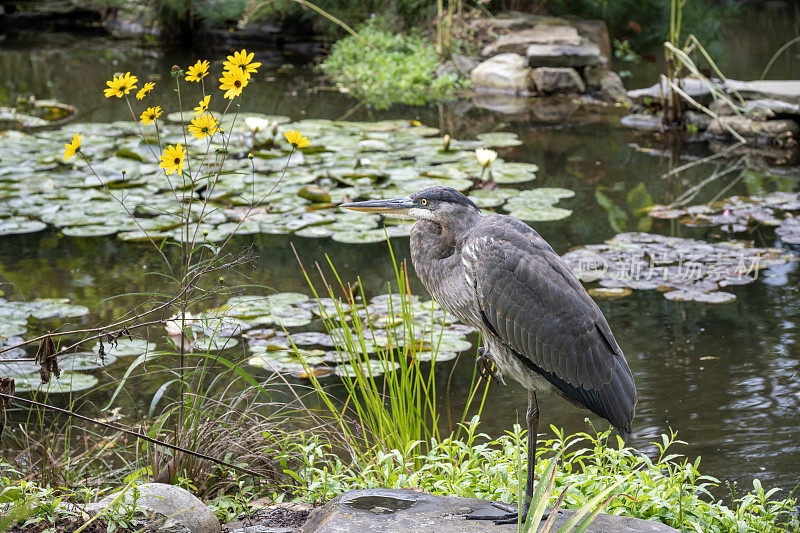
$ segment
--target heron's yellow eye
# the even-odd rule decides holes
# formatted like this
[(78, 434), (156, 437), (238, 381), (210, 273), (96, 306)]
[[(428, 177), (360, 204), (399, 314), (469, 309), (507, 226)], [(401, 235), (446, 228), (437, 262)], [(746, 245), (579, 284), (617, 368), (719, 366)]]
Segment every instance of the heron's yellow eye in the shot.
[(425, 205), (429, 204), (428, 203), (427, 199), (423, 198), (422, 200), (421, 198), (421, 205), (425, 206)]

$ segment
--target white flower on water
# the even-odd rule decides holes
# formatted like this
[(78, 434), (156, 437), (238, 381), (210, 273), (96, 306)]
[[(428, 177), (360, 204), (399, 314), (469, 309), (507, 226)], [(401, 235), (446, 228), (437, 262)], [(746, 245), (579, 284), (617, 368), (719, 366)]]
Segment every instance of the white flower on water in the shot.
[(482, 148), (479, 148), (475, 150), (476, 157), (479, 164), (484, 169), (493, 163), (497, 159), (497, 154), (494, 150)]
[[(177, 336), (181, 335), (182, 330), (181, 326), (182, 324), (180, 312), (169, 319), (165, 324), (165, 328), (168, 335), (173, 336)], [(183, 321), (184, 325), (188, 327), (194, 322), (194, 318), (191, 313), (187, 312)]]
[(256, 117), (246, 117), (244, 120), (246, 127), (254, 134), (265, 130), (270, 127), (270, 121), (262, 118)]

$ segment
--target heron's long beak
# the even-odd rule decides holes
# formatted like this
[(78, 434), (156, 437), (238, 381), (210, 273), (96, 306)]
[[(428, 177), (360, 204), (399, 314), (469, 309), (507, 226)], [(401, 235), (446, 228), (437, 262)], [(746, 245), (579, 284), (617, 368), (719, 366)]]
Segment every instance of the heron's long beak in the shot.
[(411, 208), (415, 206), (414, 201), (408, 197), (394, 199), (374, 200), (342, 204), (341, 207), (352, 210), (357, 211), (390, 214), (401, 214), (405, 213)]

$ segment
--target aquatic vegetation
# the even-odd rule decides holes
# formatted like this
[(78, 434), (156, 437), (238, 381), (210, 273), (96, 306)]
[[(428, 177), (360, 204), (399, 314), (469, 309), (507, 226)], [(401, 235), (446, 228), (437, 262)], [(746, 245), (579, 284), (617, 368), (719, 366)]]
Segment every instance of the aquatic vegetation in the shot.
[[(205, 158), (204, 166), (192, 168), (210, 174), (213, 161), (220, 161), (224, 153), (223, 171), (213, 188), (204, 188), (200, 193), (212, 208), (204, 211), (198, 202), (192, 206), (189, 224), (173, 213), (174, 197), (170, 184), (159, 171), (152, 153), (156, 129), (153, 123), (142, 127), (145, 138), (139, 136), (138, 127), (130, 122), (73, 124), (62, 130), (33, 133), (12, 132), (0, 137), (4, 164), (0, 177), (4, 192), (0, 204), (0, 234), (35, 232), (54, 226), (70, 237), (112, 235), (129, 242), (147, 241), (144, 230), (159, 238), (186, 239), (186, 226), (201, 219), (207, 242), (223, 242), (233, 233), (290, 233), (309, 238), (330, 238), (347, 243), (377, 243), (386, 240), (381, 218), (374, 214), (341, 212), (336, 204), (349, 200), (406, 195), (431, 185), (451, 186), (468, 194), (481, 208), (514, 211), (527, 221), (554, 220), (570, 214), (555, 204), (573, 194), (561, 189), (560, 199), (551, 199), (545, 191), (519, 189), (535, 179), (538, 168), (535, 164), (507, 161), (498, 156), (490, 166), (492, 180), (501, 187), (491, 190), (474, 188), (482, 170), (474, 151), (486, 144), (479, 140), (451, 140), (449, 150), (442, 151), (438, 129), (426, 126), (410, 126), (407, 121), (354, 122), (323, 120), (292, 121), (285, 116), (240, 113), (235, 123), (230, 115), (213, 118), (226, 133), (200, 139), (189, 137), (187, 145), (177, 123), (191, 123), (194, 114), (206, 114), (214, 97), (208, 95), (190, 112), (157, 115), (158, 131), (168, 151), (163, 164), (179, 173), (181, 159)], [(71, 158), (66, 166), (40, 153), (61, 151), (64, 136), (79, 130), (83, 139), (79, 154), (87, 156), (97, 176), (91, 174), (83, 158)], [(275, 141), (291, 131), (303, 132), (299, 137), (313, 140), (313, 145), (295, 149), (290, 143)], [(389, 236), (407, 236), (411, 225), (404, 223), (386, 225)], [(271, 126), (253, 133), (245, 122), (250, 118)], [(124, 208), (104, 191), (104, 184), (120, 195)], [(505, 143), (517, 138), (514, 133), (500, 132)], [(517, 196), (525, 199), (504, 205)], [(247, 204), (262, 199), (256, 208)], [(132, 220), (125, 208), (136, 217)]]
[(792, 217), (792, 213), (800, 211), (800, 193), (779, 191), (764, 195), (755, 195), (747, 197), (735, 196), (710, 204), (698, 204), (684, 207), (654, 206), (649, 211), (650, 217), (661, 219), (677, 219), (680, 223), (689, 227), (717, 226), (730, 233), (748, 232), (758, 226), (778, 226)]
[[(602, 244), (589, 245), (576, 248), (562, 256), (579, 278), (586, 282), (598, 281), (601, 286), (607, 288), (628, 288), (634, 290), (662, 290), (666, 299), (707, 303), (728, 303), (735, 300), (735, 295), (718, 289), (755, 282), (761, 270), (774, 266), (796, 261), (796, 257), (777, 248), (764, 248), (754, 247), (745, 242), (730, 242), (710, 243), (698, 240), (644, 233), (622, 233)], [(596, 291), (596, 296), (605, 296), (604, 292)]]
[(438, 55), (432, 44), (422, 36), (415, 34), (403, 34), (383, 29), (374, 21), (355, 28), (359, 36), (349, 35), (335, 42), (331, 48), (331, 53), (320, 65), (321, 70), (332, 77), (336, 84), (352, 90), (355, 95), (371, 106), (380, 109), (398, 103), (413, 105), (422, 105), (444, 99), (458, 89), (467, 85), (469, 81), (459, 80), (455, 73), (436, 77), (435, 71), (439, 65)]

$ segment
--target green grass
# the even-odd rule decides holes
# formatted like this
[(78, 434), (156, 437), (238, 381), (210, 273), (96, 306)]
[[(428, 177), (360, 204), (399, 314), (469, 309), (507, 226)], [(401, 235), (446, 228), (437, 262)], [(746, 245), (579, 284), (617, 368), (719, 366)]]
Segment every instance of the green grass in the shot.
[(371, 22), (355, 28), (361, 37), (348, 36), (334, 43), (330, 54), (320, 66), (321, 70), (332, 77), (334, 82), (353, 91), (354, 95), (361, 99), (369, 106), (380, 109), (396, 104), (423, 105), (452, 97), (455, 91), (467, 85), (467, 80), (459, 80), (455, 74), (436, 77), (435, 72), (440, 63), (432, 42), (415, 33), (401, 34), (382, 29), (379, 22)]

